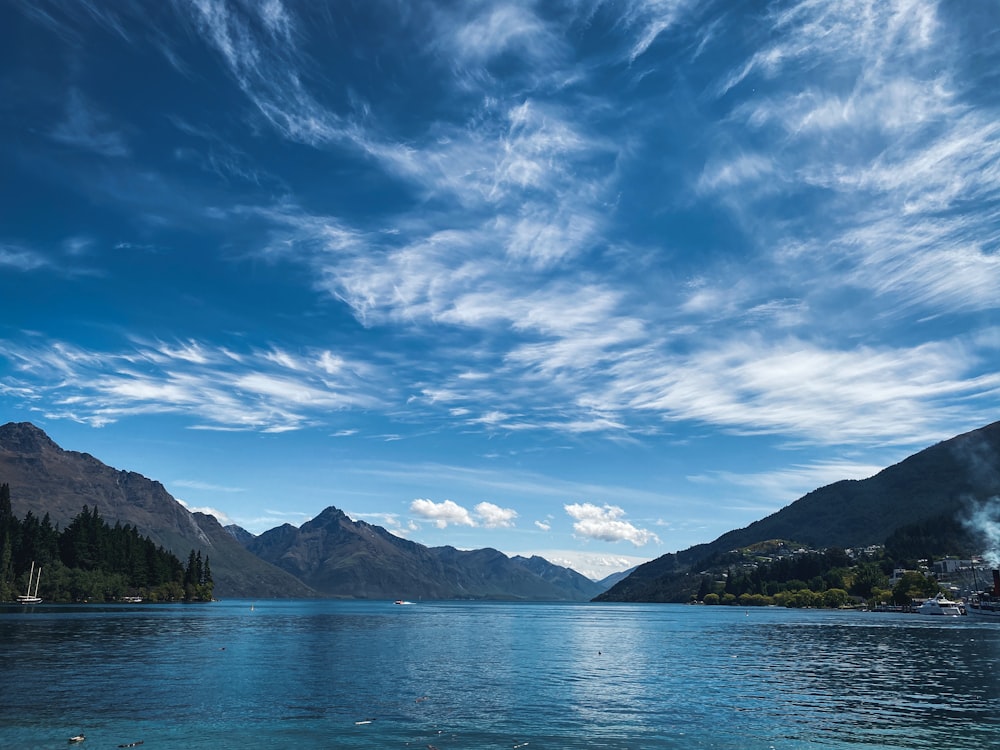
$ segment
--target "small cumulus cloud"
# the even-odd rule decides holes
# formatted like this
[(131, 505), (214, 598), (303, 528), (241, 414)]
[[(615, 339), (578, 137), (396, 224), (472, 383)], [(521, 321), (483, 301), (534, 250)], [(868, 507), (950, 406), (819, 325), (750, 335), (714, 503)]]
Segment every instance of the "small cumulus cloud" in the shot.
[(438, 503), (428, 499), (415, 499), (410, 506), (411, 512), (424, 519), (433, 521), (438, 528), (445, 528), (450, 524), (457, 525), (476, 526), (474, 521), (468, 510), (449, 500)]
[(502, 508), (492, 503), (486, 502), (481, 502), (475, 506), (475, 513), (481, 520), (482, 525), (488, 528), (509, 528), (514, 526), (514, 520), (519, 515), (512, 509)]
[(611, 542), (628, 541), (637, 546), (660, 541), (654, 533), (645, 529), (641, 529), (622, 519), (624, 512), (622, 508), (606, 504), (602, 507), (591, 503), (576, 503), (564, 505), (565, 512), (574, 519), (573, 529), (577, 535), (587, 538)]
[(537, 521), (537, 519), (534, 523), (536, 527), (542, 531), (548, 532), (551, 528), (551, 524), (547, 521)]
[(438, 503), (428, 499), (415, 499), (410, 506), (411, 512), (424, 519), (433, 521), (438, 528), (445, 528), (450, 524), (489, 528), (512, 528), (518, 515), (513, 509), (503, 508), (493, 503), (484, 501), (477, 504), (472, 512), (451, 500)]

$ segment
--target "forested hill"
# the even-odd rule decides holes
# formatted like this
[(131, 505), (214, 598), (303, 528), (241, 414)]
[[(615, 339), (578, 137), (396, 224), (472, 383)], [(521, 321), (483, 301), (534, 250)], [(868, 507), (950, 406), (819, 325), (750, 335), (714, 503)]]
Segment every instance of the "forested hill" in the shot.
[[(883, 544), (898, 530), (947, 519), (968, 530), (971, 542), (983, 551), (990, 542), (972, 525), (958, 523), (995, 509), (1000, 492), (1000, 421), (955, 437), (919, 452), (865, 480), (843, 480), (816, 490), (777, 512), (746, 527), (726, 533), (714, 541), (662, 556), (643, 565), (598, 598), (607, 601), (638, 601), (659, 600), (668, 590), (675, 599), (685, 587), (677, 583), (678, 578), (697, 572), (705, 562), (722, 553), (775, 539), (791, 540), (816, 549), (831, 547), (847, 548)], [(693, 577), (687, 587), (697, 587), (697, 577)]]
[(140, 534), (134, 526), (118, 523), (110, 527), (96, 510), (84, 505), (79, 514), (61, 531), (52, 524), (47, 514), (40, 519), (29, 511), (22, 521), (12, 513), (9, 485), (0, 483), (0, 601), (11, 601), (19, 594), (27, 593), (33, 573), (37, 573), (37, 592), (44, 602), (119, 601), (127, 597), (138, 597), (145, 601), (212, 601), (214, 587), (208, 558), (203, 559), (200, 551), (191, 550), (186, 568), (175, 555)]

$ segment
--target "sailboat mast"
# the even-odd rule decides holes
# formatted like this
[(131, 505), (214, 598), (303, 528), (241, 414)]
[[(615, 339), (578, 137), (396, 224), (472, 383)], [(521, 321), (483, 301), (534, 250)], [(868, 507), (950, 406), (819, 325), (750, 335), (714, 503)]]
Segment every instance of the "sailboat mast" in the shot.
[(40, 585), (41, 566), (39, 566), (37, 575), (35, 581), (35, 587), (33, 595), (36, 598), (38, 594), (39, 583)]

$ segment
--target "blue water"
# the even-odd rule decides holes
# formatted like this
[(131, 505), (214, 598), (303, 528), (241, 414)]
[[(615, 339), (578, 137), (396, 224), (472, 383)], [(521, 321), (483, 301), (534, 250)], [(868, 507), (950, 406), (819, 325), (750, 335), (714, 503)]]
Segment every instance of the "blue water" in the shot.
[(86, 734), (83, 750), (143, 742), (141, 750), (225, 748), (515, 748), (695, 748), (782, 750), (797, 748), (926, 748), (955, 750), (1000, 747), (1000, 627), (995, 623), (893, 614), (663, 605), (562, 604), (330, 602), (228, 601), (199, 605), (0, 607), (0, 747), (4, 749), (65, 748), (70, 735)]

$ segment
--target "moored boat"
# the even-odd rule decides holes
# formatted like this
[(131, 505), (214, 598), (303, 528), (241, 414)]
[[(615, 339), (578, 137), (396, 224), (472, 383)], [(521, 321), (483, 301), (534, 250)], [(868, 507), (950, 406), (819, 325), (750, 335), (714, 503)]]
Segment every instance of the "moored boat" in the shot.
[[(27, 589), (25, 594), (17, 596), (17, 603), (26, 605), (31, 604), (37, 604), (43, 601), (37, 594), (40, 580), (41, 566), (38, 567), (37, 577), (35, 574), (35, 565), (33, 560), (32, 562)], [(34, 581), (34, 590), (32, 590), (32, 584)]]
[(980, 591), (970, 597), (966, 602), (966, 611), (969, 616), (994, 619), (1000, 623), (1000, 570), (995, 569), (992, 571), (993, 577), (993, 589)]
[(948, 599), (942, 594), (938, 595), (923, 602), (917, 610), (917, 614), (944, 616), (959, 616), (963, 613), (960, 608), (959, 603)]

